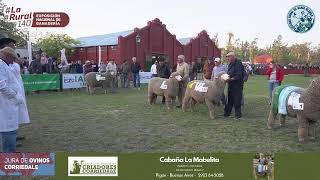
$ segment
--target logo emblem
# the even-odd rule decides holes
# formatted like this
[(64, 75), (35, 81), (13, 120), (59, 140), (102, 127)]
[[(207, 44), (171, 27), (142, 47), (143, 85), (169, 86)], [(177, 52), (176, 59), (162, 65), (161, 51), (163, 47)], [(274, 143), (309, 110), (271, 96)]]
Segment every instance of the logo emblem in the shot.
[(108, 157), (103, 157), (91, 156), (87, 157), (81, 156), (69, 156), (68, 159), (68, 176), (118, 176), (118, 157), (112, 157), (114, 156)]
[(313, 26), (315, 22), (315, 16), (312, 10), (312, 9), (307, 6), (303, 5), (297, 5), (290, 9), (287, 16), (287, 23), (291, 30), (298, 33), (305, 33), (309, 31)]

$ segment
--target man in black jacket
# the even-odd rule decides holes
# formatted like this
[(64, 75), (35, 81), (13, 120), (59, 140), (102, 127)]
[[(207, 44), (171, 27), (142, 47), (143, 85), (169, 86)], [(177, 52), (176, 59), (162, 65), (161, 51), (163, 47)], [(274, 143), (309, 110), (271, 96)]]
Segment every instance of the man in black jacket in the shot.
[(244, 68), (241, 61), (235, 57), (235, 56), (234, 52), (229, 52), (226, 56), (229, 63), (228, 67), (228, 71), (227, 73), (230, 77), (229, 81), (228, 82), (228, 101), (226, 107), (225, 105), (224, 113), (224, 117), (229, 117), (231, 113), (233, 106), (235, 109), (235, 115), (236, 119), (240, 119), (242, 117), (241, 108), (241, 102), (243, 94), (243, 88), (244, 82), (243, 80)]
[[(171, 73), (169, 68), (165, 62), (164, 63), (164, 58), (160, 58), (159, 61), (159, 65), (157, 67), (157, 73), (158, 77), (163, 78), (169, 79), (167, 78), (169, 78)], [(165, 98), (163, 95), (162, 102), (164, 105), (165, 103)]]
[(137, 61), (136, 57), (133, 57), (132, 59), (133, 63), (131, 65), (131, 71), (133, 75), (133, 83), (134, 87), (139, 89), (140, 91), (140, 78), (139, 73), (141, 69), (141, 67), (140, 65)]
[(169, 68), (166, 63), (165, 63), (163, 58), (160, 58), (159, 61), (159, 65), (157, 67), (157, 71), (158, 77), (163, 78), (169, 79), (167, 78), (169, 78), (171, 73)]

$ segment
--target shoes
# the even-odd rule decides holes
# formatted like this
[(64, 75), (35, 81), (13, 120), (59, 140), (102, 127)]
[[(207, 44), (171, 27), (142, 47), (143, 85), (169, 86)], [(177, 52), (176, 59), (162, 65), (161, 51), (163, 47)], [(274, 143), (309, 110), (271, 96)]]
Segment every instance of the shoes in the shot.
[(25, 136), (17, 136), (16, 141), (18, 141), (25, 140)]
[(242, 116), (237, 116), (239, 117), (235, 117), (235, 120), (242, 120)]
[(176, 108), (181, 108), (181, 105), (177, 105)]
[(230, 115), (224, 115), (226, 114), (223, 115), (224, 119), (226, 119), (230, 117)]

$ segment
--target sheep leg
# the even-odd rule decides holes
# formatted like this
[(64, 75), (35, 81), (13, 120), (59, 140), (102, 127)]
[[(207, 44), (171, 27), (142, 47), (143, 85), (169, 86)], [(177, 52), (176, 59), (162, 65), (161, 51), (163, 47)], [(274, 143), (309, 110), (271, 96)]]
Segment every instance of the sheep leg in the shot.
[(299, 121), (298, 136), (300, 142), (306, 141), (305, 140), (305, 139), (308, 133), (308, 127), (309, 123), (308, 123), (306, 118), (302, 117), (301, 115), (297, 115), (298, 123)]
[(270, 110), (267, 124), (268, 129), (272, 129), (274, 122), (275, 124), (275, 119), (277, 115), (277, 113), (273, 113), (272, 110)]
[(286, 118), (285, 120), (286, 116), (281, 114), (280, 116), (279, 114), (280, 126), (281, 127), (285, 126), (285, 122)]
[(308, 135), (309, 135), (310, 140), (314, 140), (316, 137), (316, 133), (317, 123), (314, 121), (309, 121)]
[(151, 106), (153, 103), (153, 97), (154, 95), (150, 89), (148, 89), (148, 102)]
[(89, 87), (89, 93), (92, 94), (94, 93), (94, 87), (90, 86)]
[(167, 96), (166, 97), (166, 105), (168, 110), (170, 110), (172, 107), (172, 98)]
[(175, 106), (176, 97), (172, 97), (171, 100), (171, 105), (172, 107)]
[(195, 105), (197, 102), (192, 98), (190, 104), (190, 108), (192, 113), (194, 110)]
[(89, 89), (89, 85), (87, 83), (86, 87), (86, 91), (89, 93), (90, 93)]
[(157, 96), (156, 94), (153, 94), (152, 101), (153, 104), (156, 104)]
[(214, 119), (214, 105), (210, 100), (206, 99), (205, 100), (207, 107), (208, 105), (209, 114), (211, 119)]
[(188, 104), (189, 105), (191, 99), (192, 98), (186, 95), (185, 96), (183, 100), (182, 107), (183, 112), (186, 112), (187, 108)]

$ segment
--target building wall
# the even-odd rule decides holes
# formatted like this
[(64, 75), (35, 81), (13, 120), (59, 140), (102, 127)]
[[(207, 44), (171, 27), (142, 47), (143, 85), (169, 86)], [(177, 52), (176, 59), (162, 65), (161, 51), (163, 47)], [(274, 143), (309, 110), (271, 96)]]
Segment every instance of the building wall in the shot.
[(214, 43), (210, 38), (206, 31), (203, 31), (199, 33), (197, 37), (193, 38), (190, 42), (185, 45), (184, 49), (184, 53), (187, 59), (188, 59), (191, 61), (196, 61), (198, 57), (199, 58), (210, 58), (212, 59), (216, 57), (220, 57), (221, 55), (221, 53), (217, 46)]
[[(118, 44), (115, 50), (112, 46), (101, 46), (101, 58), (103, 62), (114, 59), (117, 64), (121, 64), (125, 60), (129, 60), (130, 64), (132, 57), (136, 57), (144, 71), (146, 64), (146, 59), (153, 54), (158, 54), (168, 56), (169, 63), (172, 67), (177, 61), (177, 56), (183, 53), (186, 57), (186, 61), (189, 62), (196, 61), (197, 58), (210, 57), (208, 58), (220, 57), (220, 50), (216, 47), (214, 43), (210, 38), (206, 31), (202, 31), (196, 38), (192, 39), (190, 43), (183, 45), (177, 40), (175, 35), (171, 34), (166, 28), (166, 25), (162, 23), (159, 19), (154, 19), (153, 21), (149, 21), (147, 25), (140, 29), (135, 27), (134, 32), (125, 37), (119, 36), (118, 39)], [(85, 48), (77, 48), (75, 58), (83, 61), (88, 60), (95, 60), (97, 63), (99, 56), (98, 47), (87, 47)], [(141, 37), (141, 42), (137, 44), (136, 39), (137, 35)]]
[[(133, 33), (125, 37), (119, 37), (119, 54), (120, 52), (119, 58), (121, 63), (126, 58), (131, 64), (131, 59), (135, 56), (140, 63), (142, 68), (144, 69), (146, 65), (146, 60), (147, 56), (149, 56), (153, 54), (157, 54), (164, 55), (169, 57), (169, 63), (174, 64), (178, 58), (176, 56), (183, 53), (183, 45), (177, 40), (175, 36), (170, 33), (166, 28), (166, 27), (159, 19), (155, 19), (155, 20), (148, 22), (148, 25), (140, 29), (136, 28)], [(141, 42), (137, 44), (136, 39), (138, 34), (141, 38)]]

